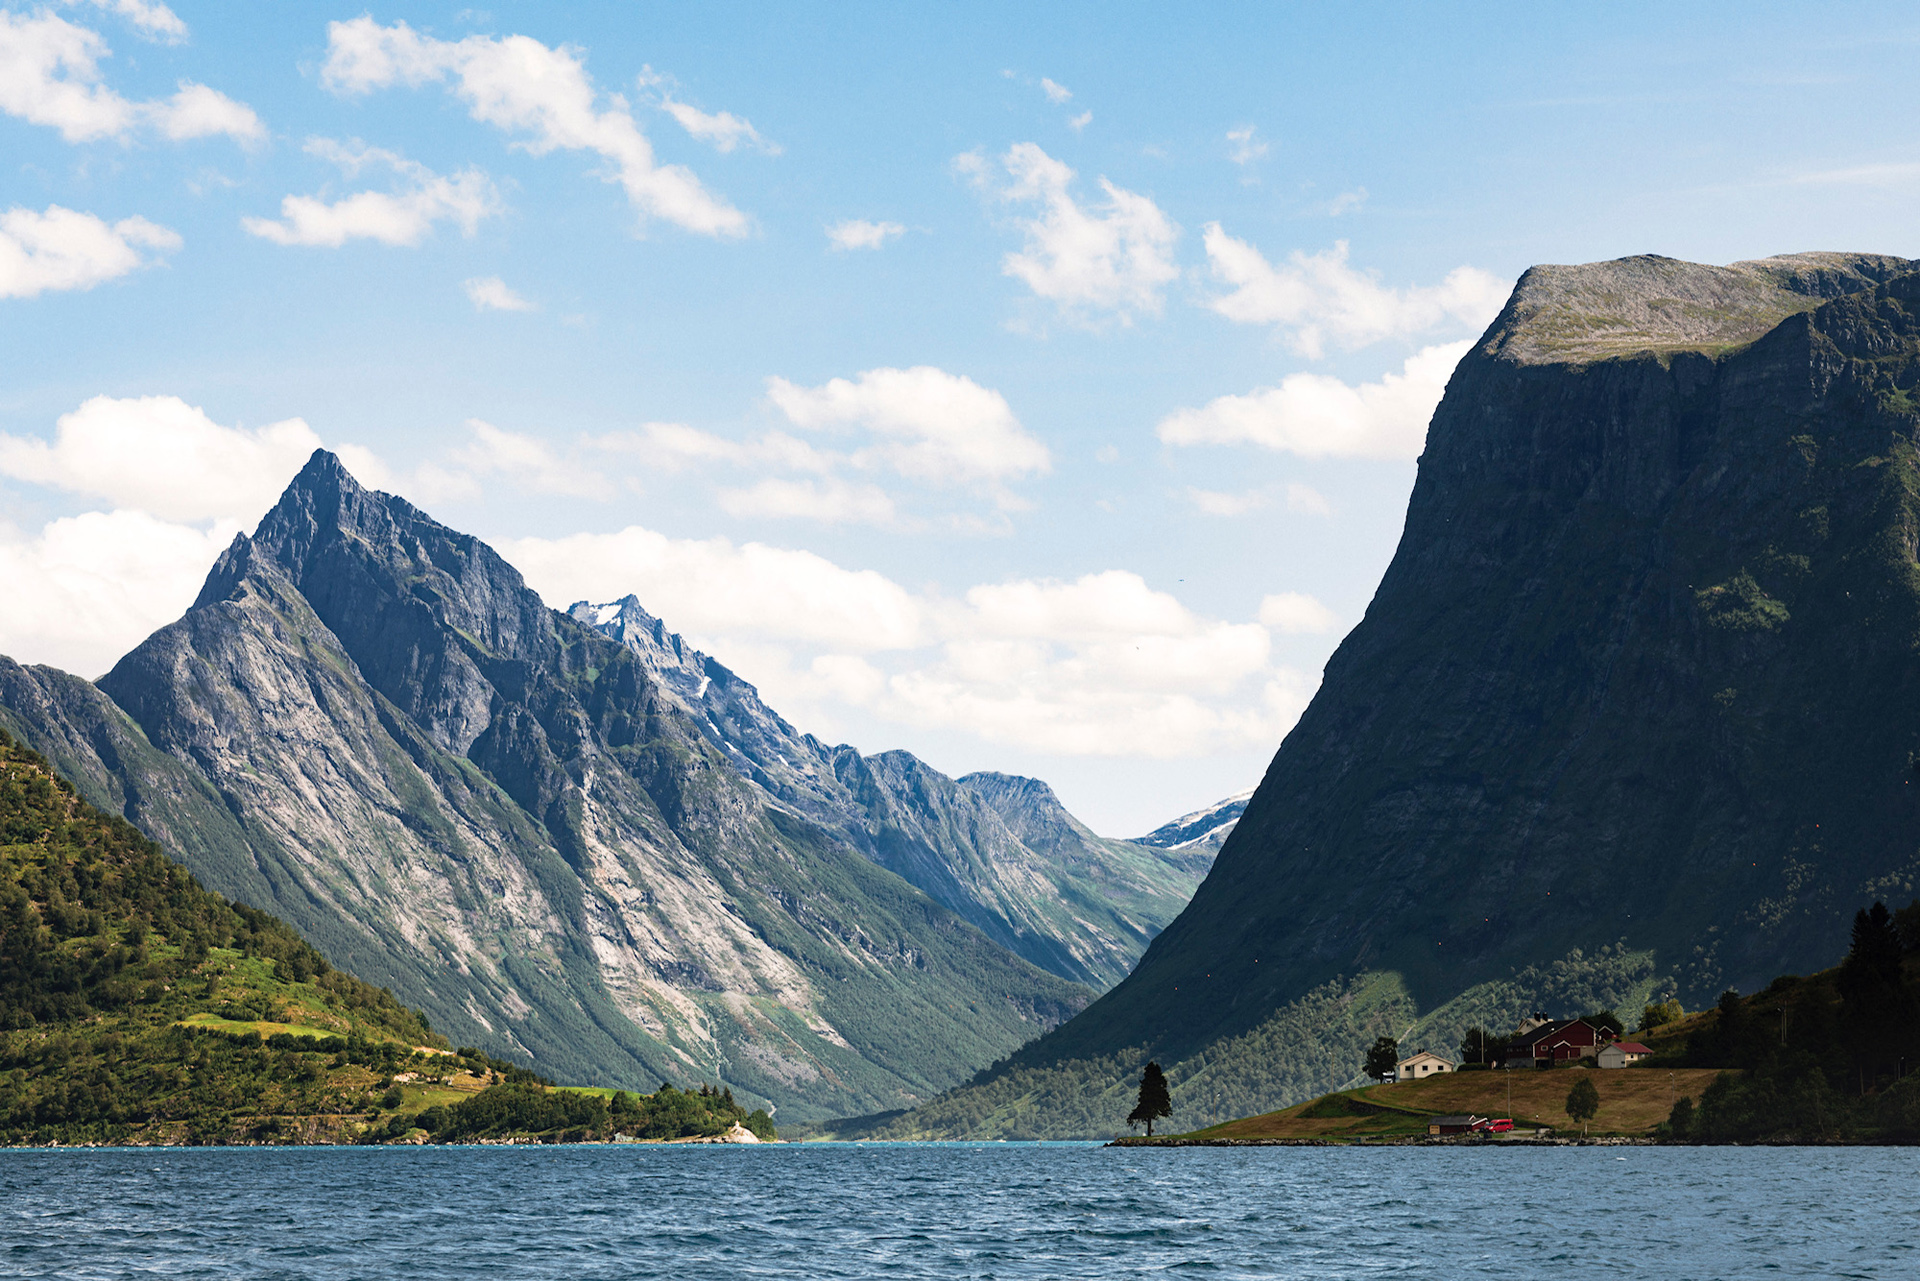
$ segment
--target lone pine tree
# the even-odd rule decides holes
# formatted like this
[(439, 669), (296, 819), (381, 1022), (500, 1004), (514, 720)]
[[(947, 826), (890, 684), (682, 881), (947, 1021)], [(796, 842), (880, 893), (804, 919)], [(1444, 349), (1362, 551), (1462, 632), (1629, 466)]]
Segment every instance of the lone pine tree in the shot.
[(1371, 1079), (1382, 1080), (1396, 1075), (1399, 1059), (1398, 1040), (1389, 1036), (1382, 1036), (1376, 1040), (1367, 1053), (1365, 1072)]
[(1136, 1105), (1127, 1118), (1130, 1124), (1146, 1123), (1148, 1137), (1152, 1136), (1153, 1119), (1171, 1116), (1171, 1100), (1167, 1080), (1157, 1061), (1150, 1061), (1143, 1071)]

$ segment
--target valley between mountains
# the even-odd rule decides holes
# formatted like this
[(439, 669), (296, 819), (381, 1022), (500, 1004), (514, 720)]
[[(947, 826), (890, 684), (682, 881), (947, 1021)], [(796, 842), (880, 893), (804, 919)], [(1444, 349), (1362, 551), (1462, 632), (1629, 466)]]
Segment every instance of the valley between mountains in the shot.
[(391, 990), (447, 1036), (571, 1082), (649, 1089), (662, 1080), (721, 1082), (789, 1122), (913, 1106), (1066, 1019), (1123, 976), (1205, 876), (1239, 801), (1136, 842), (1101, 839), (1072, 817), (1040, 781), (986, 773), (952, 780), (904, 751), (869, 756), (798, 733), (725, 666), (689, 647), (633, 599), (550, 610), (486, 544), (440, 525), (399, 498), (363, 489), (331, 453), (316, 453), (252, 536), (236, 537), (187, 614), (140, 645), (97, 682), (0, 659), (0, 724), (47, 758), (93, 803), (136, 824), (217, 892), (285, 918), (337, 965)]
[(106, 813), (124, 817), (219, 893), (284, 919), (333, 965), (390, 990), (446, 1036), (568, 1083), (651, 1089), (658, 1081), (709, 1082), (773, 1113), (782, 1132), (887, 1138), (1075, 1138), (1113, 1135), (1144, 1062), (1162, 1062), (1183, 1121), (1268, 1112), (1352, 1083), (1375, 1038), (1449, 1049), (1468, 1025), (1504, 1029), (1531, 1011), (1629, 1011), (1674, 997), (1691, 1009), (1826, 964), (1856, 909), (1911, 899), (1920, 880), (1920, 269), (1888, 255), (1814, 253), (1710, 267), (1651, 256), (1531, 270), (1455, 371), (1431, 423), (1396, 557), (1259, 786), (1130, 842), (1100, 837), (1070, 816), (1044, 782), (988, 772), (950, 779), (904, 751), (868, 755), (800, 733), (718, 660), (692, 648), (634, 597), (551, 609), (486, 545), (354, 480), (331, 453), (317, 452), (255, 531), (222, 554), (194, 605), (95, 681), (0, 659), (0, 723)]

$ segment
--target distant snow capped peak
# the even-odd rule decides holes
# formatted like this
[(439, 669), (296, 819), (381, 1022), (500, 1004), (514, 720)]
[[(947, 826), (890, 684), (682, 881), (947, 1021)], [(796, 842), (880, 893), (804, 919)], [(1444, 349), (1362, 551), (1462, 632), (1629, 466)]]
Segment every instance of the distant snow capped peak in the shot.
[(601, 605), (592, 606), (593, 619), (596, 626), (605, 626), (617, 620), (622, 612), (623, 605), (620, 601)]

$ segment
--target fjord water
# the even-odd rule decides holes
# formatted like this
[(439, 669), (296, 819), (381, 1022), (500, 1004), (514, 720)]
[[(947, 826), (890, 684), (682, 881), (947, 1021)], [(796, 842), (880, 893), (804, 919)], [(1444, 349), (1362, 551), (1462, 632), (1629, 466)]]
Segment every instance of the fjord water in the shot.
[(0, 1156), (0, 1276), (77, 1278), (727, 1278), (1110, 1278), (1165, 1274), (1217, 1277), (1363, 1278), (1601, 1269), (1620, 1278), (1909, 1277), (1920, 1271), (1920, 1153), (1912, 1149), (1106, 1149), (1094, 1146), (986, 1144), (681, 1147), (6, 1150)]

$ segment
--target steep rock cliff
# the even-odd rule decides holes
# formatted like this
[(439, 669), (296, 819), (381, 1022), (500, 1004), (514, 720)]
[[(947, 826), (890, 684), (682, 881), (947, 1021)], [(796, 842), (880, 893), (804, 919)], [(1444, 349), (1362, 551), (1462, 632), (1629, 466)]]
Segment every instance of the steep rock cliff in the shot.
[[(1345, 640), (1193, 901), (1122, 984), (991, 1077), (998, 1082), (1144, 1047), (1176, 1066), (1176, 1087), (1319, 992), (1382, 974), (1405, 986), (1405, 1018), (1564, 957), (1577, 968), (1605, 956), (1620, 993), (1669, 986), (1693, 1003), (1826, 963), (1854, 910), (1875, 898), (1912, 898), (1920, 875), (1920, 264), (1874, 255), (1807, 254), (1718, 268), (1652, 258), (1528, 271), (1490, 331), (1461, 362), (1432, 421), (1399, 548), (1364, 619)], [(1288, 1089), (1337, 1086), (1338, 1073)]]

